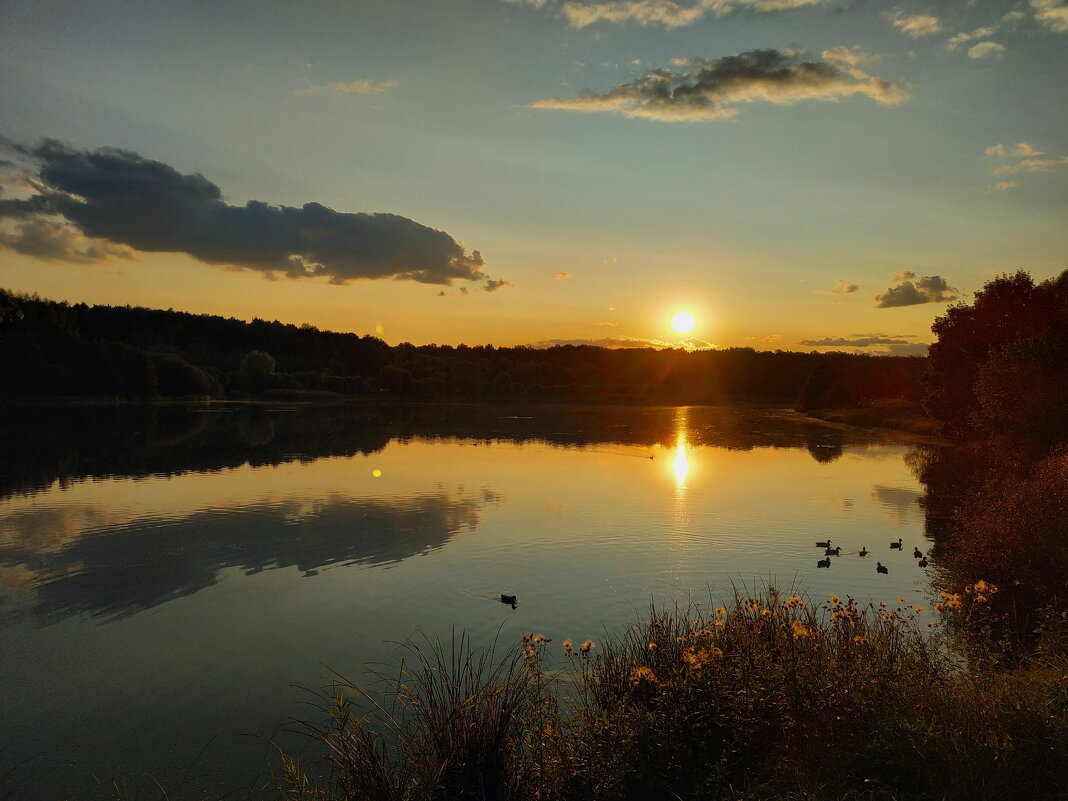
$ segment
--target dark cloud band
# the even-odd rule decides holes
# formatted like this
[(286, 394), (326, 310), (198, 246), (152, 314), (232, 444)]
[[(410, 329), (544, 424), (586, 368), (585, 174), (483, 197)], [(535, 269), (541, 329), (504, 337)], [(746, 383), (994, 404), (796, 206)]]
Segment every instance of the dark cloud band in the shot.
[[(86, 236), (149, 252), (183, 252), (210, 264), (225, 264), (293, 278), (324, 277), (339, 285), (355, 280), (388, 278), (446, 285), (458, 280), (479, 281), (487, 278), (480, 252), (469, 252), (450, 235), (398, 215), (383, 213), (343, 213), (313, 202), (298, 208), (250, 201), (242, 207), (225, 204), (220, 188), (200, 174), (183, 174), (168, 165), (115, 147), (81, 152), (51, 139), (33, 147), (13, 146), (36, 165), (37, 194), (27, 198), (0, 200), (0, 217), (22, 218), (62, 217)], [(32, 241), (16, 241), (23, 253), (32, 250)], [(2, 244), (12, 247), (14, 233)]]

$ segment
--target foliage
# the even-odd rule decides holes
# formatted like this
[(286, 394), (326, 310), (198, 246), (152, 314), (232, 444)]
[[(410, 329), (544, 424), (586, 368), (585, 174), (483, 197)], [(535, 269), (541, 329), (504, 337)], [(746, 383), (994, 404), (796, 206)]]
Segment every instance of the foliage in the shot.
[[(806, 384), (801, 406), (808, 408), (915, 398), (924, 359), (900, 357), (873, 357), (841, 353), (802, 353), (735, 348), (700, 352), (646, 348), (615, 350), (589, 346), (528, 347), (388, 345), (379, 339), (255, 319), (251, 322), (146, 308), (72, 305), (4, 292), (0, 297), (0, 369), (9, 379), (0, 388), (6, 397), (71, 396), (138, 397), (204, 395), (237, 397), (264, 392), (334, 392), (367, 397), (548, 402), (709, 404), (727, 400), (791, 405)], [(136, 352), (153, 363), (159, 380), (154, 385), (131, 363), (116, 371), (112, 354), (117, 348)], [(834, 375), (833, 387), (826, 387), (825, 375)]]
[[(1008, 670), (955, 645), (946, 633), (987, 602), (988, 584), (983, 595), (973, 592), (966, 602), (949, 594), (934, 609), (836, 598), (821, 604), (769, 588), (703, 614), (695, 608), (651, 613), (650, 619), (603, 645), (562, 643), (570, 667), (561, 672), (547, 667), (548, 638), (527, 635), (490, 681), (486, 664), (464, 657), (444, 659), (440, 648), (416, 658), (414, 674), (403, 665), (395, 694), (405, 700), (407, 715), (398, 716), (371, 702), (373, 713), (355, 715), (350, 697), (338, 696), (325, 723), (306, 728), (321, 747), (319, 758), (304, 766), (285, 756), (280, 788), (286, 799), (516, 798), (579, 799), (675, 798), (680, 799), (945, 799), (1063, 797), (1068, 790), (1068, 693), (1062, 680), (1068, 663), (1064, 616), (1050, 616), (1040, 648)], [(307, 767), (328, 766), (322, 780), (309, 777)], [(346, 691), (368, 703), (371, 696), (346, 684)]]
[[(987, 283), (970, 304), (961, 302), (949, 308), (931, 327), (937, 338), (930, 348), (925, 404), (930, 414), (943, 422), (946, 432), (955, 436), (996, 433), (1029, 434), (1043, 432), (1045, 423), (1068, 406), (1064, 376), (1068, 343), (1068, 272), (1037, 285), (1027, 273), (1021, 271), (1001, 276)], [(1063, 437), (1064, 423), (1054, 428)], [(1023, 404), (1013, 411), (1014, 404)]]

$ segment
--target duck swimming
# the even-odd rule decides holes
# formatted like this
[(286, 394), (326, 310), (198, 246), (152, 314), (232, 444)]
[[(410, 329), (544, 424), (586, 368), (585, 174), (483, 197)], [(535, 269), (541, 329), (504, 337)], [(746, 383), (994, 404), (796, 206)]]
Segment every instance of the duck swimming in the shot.
[(826, 556), (832, 556), (830, 555), (836, 556), (840, 555), (841, 548), (839, 545), (834, 548), (828, 548), (824, 551)]
[(877, 573), (884, 574), (888, 574), (888, 568), (880, 563), (882, 562), (877, 562)]
[(902, 539), (900, 538), (896, 543), (892, 542), (890, 544), (890, 549), (895, 549), (902, 550)]
[(918, 547), (914, 547), (914, 555), (913, 553), (914, 558), (919, 559), (923, 558), (923, 554)]
[(828, 540), (820, 542), (815, 543), (816, 547), (830, 548), (831, 539)]
[(513, 595), (502, 594), (500, 596), (500, 602), (503, 604), (510, 605), (514, 610), (517, 605), (517, 597)]
[(818, 561), (816, 566), (819, 568), (829, 568), (831, 565), (831, 561), (829, 557)]
[(865, 557), (868, 553), (868, 552), (865, 545), (857, 554), (861, 557)]

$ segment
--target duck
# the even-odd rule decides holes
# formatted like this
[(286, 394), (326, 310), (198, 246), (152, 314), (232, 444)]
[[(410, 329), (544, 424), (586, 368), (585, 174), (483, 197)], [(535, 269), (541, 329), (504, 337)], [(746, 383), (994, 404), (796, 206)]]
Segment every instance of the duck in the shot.
[(830, 548), (831, 539), (820, 542), (815, 543), (816, 547)]
[(884, 574), (888, 574), (888, 568), (880, 563), (882, 562), (877, 562), (877, 573)]
[(900, 550), (902, 549), (902, 540), (900, 537), (896, 543), (892, 542), (890, 544), (890, 548)]
[(837, 546), (834, 548), (828, 548), (824, 551), (826, 556), (840, 556), (841, 546)]
[(914, 552), (913, 554), (914, 558), (919, 559), (923, 558), (923, 554), (918, 547), (914, 547)]
[(917, 563), (920, 568), (926, 568), (929, 563), (925, 556), (924, 558), (919, 559), (918, 563)]
[(857, 554), (861, 557), (866, 557), (868, 553), (868, 552), (865, 545)]
[(503, 592), (500, 596), (500, 602), (503, 604), (510, 605), (514, 610), (517, 605), (517, 596), (513, 595), (503, 594)]
[(831, 565), (831, 561), (829, 557), (818, 561), (817, 564), (817, 568), (829, 568)]

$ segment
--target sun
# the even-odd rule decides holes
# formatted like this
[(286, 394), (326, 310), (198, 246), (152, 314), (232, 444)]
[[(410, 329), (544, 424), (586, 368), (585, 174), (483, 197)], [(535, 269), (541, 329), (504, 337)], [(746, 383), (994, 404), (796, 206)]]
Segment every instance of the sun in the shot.
[(676, 331), (684, 334), (692, 331), (696, 323), (696, 318), (691, 312), (685, 311), (679, 311), (671, 318), (671, 326)]

